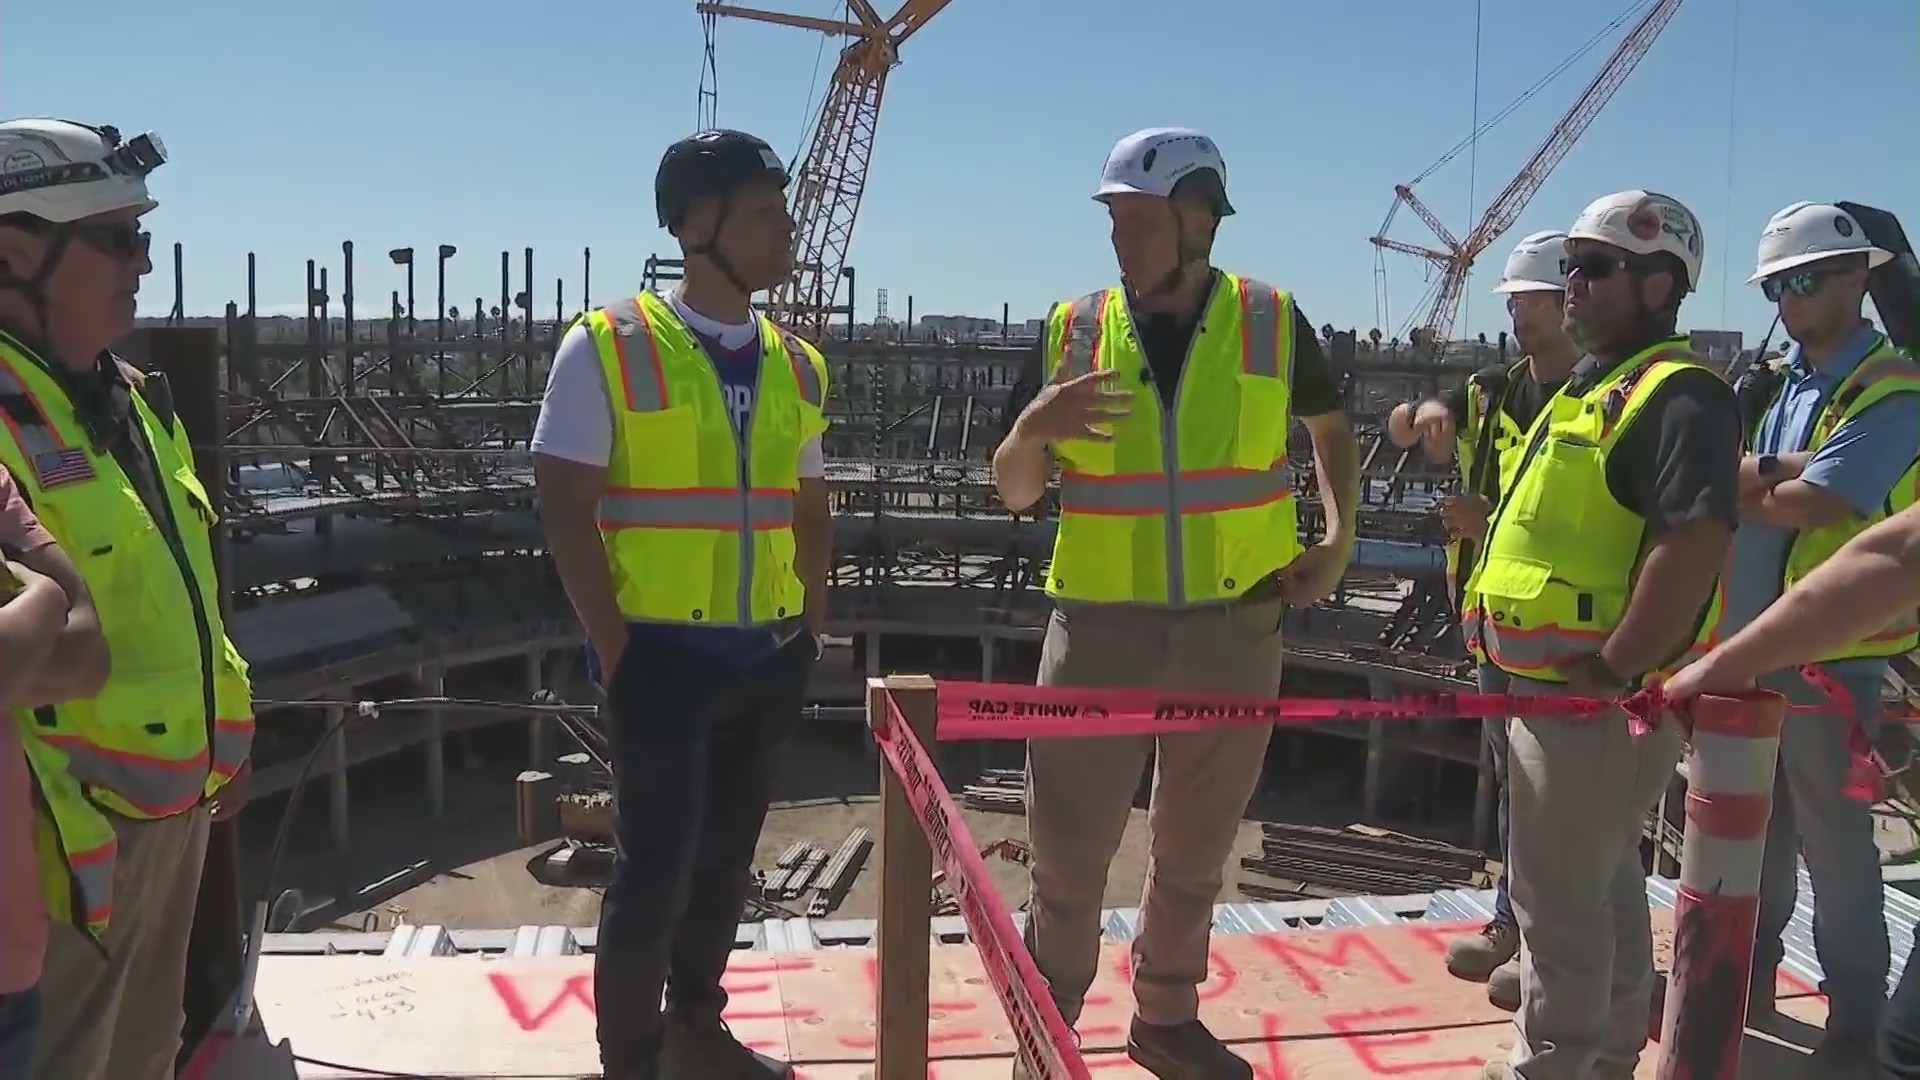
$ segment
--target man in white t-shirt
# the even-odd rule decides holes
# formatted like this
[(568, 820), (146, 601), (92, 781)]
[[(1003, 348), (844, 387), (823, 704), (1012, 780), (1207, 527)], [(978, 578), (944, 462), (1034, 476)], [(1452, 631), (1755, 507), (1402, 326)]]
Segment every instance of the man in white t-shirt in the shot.
[(823, 624), (832, 529), (820, 439), (828, 372), (819, 351), (752, 311), (748, 298), (791, 274), (794, 225), (783, 201), (788, 172), (766, 142), (739, 132), (710, 130), (669, 147), (655, 182), (660, 223), (680, 241), (686, 278), (666, 297), (648, 293), (587, 313), (561, 340), (532, 442), (545, 532), (564, 587), (586, 631), (591, 666), (603, 689), (615, 787), (618, 854), (604, 898), (594, 961), (602, 1068), (611, 1080), (689, 1077), (749, 1080), (792, 1076), (792, 1070), (744, 1048), (720, 1020), (727, 998), (720, 984), (750, 884), (750, 864), (765, 814), (780, 745), (800, 715)]

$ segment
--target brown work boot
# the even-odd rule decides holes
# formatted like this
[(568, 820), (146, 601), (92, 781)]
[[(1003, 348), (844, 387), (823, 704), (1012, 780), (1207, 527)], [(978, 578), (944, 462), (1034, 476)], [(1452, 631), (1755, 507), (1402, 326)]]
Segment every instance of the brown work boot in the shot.
[(1232, 1052), (1198, 1020), (1167, 1026), (1148, 1024), (1136, 1017), (1131, 1022), (1127, 1043), (1127, 1054), (1130, 1059), (1160, 1080), (1254, 1080), (1252, 1065)]
[(662, 1056), (661, 1080), (793, 1080), (794, 1071), (791, 1066), (760, 1055), (737, 1040), (719, 1018), (691, 1018), (669, 1014), (665, 1019), (666, 1025)]
[(1446, 960), (1447, 970), (1457, 977), (1473, 981), (1486, 981), (1496, 969), (1514, 959), (1520, 949), (1520, 933), (1515, 923), (1501, 919), (1496, 919), (1486, 924), (1477, 936), (1453, 941), (1449, 946)]
[(1519, 1009), (1521, 1002), (1521, 969), (1517, 958), (1503, 963), (1492, 972), (1487, 981), (1487, 994), (1489, 1002), (1503, 1010), (1513, 1012)]

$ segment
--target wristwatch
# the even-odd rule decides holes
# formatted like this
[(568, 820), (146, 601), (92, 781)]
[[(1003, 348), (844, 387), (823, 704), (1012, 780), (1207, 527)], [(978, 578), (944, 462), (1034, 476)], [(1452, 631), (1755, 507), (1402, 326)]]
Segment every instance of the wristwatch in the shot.
[(1770, 478), (1779, 471), (1780, 463), (1777, 453), (1763, 453), (1757, 457), (1757, 471), (1759, 476), (1763, 478)]

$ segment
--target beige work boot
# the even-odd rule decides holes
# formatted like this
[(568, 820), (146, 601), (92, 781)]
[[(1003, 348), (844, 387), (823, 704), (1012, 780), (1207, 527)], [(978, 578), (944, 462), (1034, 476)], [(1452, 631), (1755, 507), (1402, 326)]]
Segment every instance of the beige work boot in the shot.
[(1516, 924), (1501, 918), (1491, 921), (1474, 937), (1455, 940), (1448, 947), (1446, 962), (1447, 970), (1456, 977), (1473, 981), (1486, 981), (1498, 967), (1516, 958), (1520, 947), (1520, 933)]
[(1489, 1002), (1503, 1010), (1513, 1012), (1519, 1009), (1521, 1002), (1521, 969), (1517, 958), (1503, 963), (1492, 972), (1487, 981), (1487, 994)]

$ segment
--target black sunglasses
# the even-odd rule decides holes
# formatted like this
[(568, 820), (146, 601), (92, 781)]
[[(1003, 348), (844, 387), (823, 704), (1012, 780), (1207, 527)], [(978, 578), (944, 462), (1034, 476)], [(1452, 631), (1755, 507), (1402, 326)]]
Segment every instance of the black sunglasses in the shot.
[(1801, 269), (1769, 277), (1761, 283), (1762, 292), (1770, 303), (1778, 303), (1784, 294), (1791, 293), (1802, 298), (1814, 296), (1830, 278), (1836, 275), (1837, 271), (1825, 269)]
[(1618, 256), (1599, 249), (1590, 249), (1577, 254), (1565, 256), (1559, 261), (1563, 276), (1578, 271), (1589, 281), (1603, 281), (1617, 271), (1627, 271), (1637, 273), (1650, 273), (1666, 269), (1664, 264), (1656, 260)]
[(103, 254), (124, 261), (146, 256), (150, 253), (151, 234), (142, 230), (135, 223), (75, 223), (68, 226), (75, 238)]

